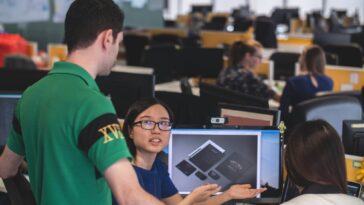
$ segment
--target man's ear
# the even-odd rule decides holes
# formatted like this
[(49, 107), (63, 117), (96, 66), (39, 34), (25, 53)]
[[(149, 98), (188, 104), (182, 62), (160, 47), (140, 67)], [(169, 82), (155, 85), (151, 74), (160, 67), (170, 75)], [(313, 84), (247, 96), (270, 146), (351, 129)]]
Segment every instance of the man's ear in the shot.
[(112, 45), (114, 41), (112, 29), (106, 29), (108, 30), (104, 30), (102, 33), (102, 42), (103, 48), (107, 48), (111, 46)]

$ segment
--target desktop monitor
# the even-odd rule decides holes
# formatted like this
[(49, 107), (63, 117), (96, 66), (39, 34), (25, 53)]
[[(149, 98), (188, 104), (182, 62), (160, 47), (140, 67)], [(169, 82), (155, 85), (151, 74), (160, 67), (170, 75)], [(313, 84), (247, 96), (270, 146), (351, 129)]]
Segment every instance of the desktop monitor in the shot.
[(195, 13), (197, 12), (201, 13), (205, 15), (210, 12), (212, 12), (213, 8), (213, 5), (207, 4), (205, 5), (192, 5), (191, 8), (191, 13)]
[(272, 127), (246, 127), (241, 129), (230, 129), (226, 128), (218, 129), (172, 129), (169, 147), (169, 174), (176, 187), (181, 194), (188, 194), (196, 187), (202, 184), (209, 183), (216, 183), (222, 186), (222, 191), (227, 190), (232, 184), (251, 184), (253, 188), (266, 187), (269, 189), (256, 198), (245, 200), (238, 200), (235, 202), (270, 203), (279, 203), (282, 189), (281, 148), (281, 137), (279, 131)]
[(236, 126), (278, 126), (280, 121), (280, 111), (278, 110), (269, 109), (249, 106), (244, 106), (233, 104), (223, 103), (219, 103), (218, 105), (220, 112), (220, 116), (228, 119), (225, 125)]
[(292, 19), (299, 18), (299, 8), (275, 8), (273, 12), (272, 13), (271, 18), (275, 23), (277, 25), (283, 24), (287, 26), (289, 29), (290, 25), (290, 20)]
[(47, 75), (48, 71), (32, 70), (14, 70), (10, 68), (8, 69), (0, 69), (0, 90), (13, 91), (23, 91), (36, 82), (42, 78)]
[(364, 120), (343, 120), (342, 138), (346, 154), (356, 155), (363, 156), (364, 154)]
[(240, 92), (228, 89), (225, 88), (220, 86), (204, 83), (200, 83), (199, 88), (200, 86), (200, 97), (209, 102), (211, 102), (205, 106), (210, 106), (210, 110), (215, 111), (212, 116), (218, 116), (218, 104), (219, 102), (230, 103), (247, 106), (253, 106), (257, 107), (268, 108), (269, 107), (268, 103), (268, 99), (266, 99), (250, 95), (245, 94)]
[(19, 92), (4, 91), (0, 91), (0, 146), (5, 145), (11, 128), (12, 126), (12, 122), (16, 105), (18, 101), (21, 97), (21, 93)]
[(155, 76), (151, 74), (142, 74), (112, 71), (109, 76), (100, 76), (95, 79), (100, 89), (105, 95), (110, 97), (119, 118), (124, 118), (127, 110), (131, 104), (138, 100), (145, 98), (153, 97), (154, 95)]
[(220, 48), (208, 48), (188, 47), (181, 50), (182, 64), (182, 68), (183, 76), (196, 77), (217, 78), (218, 75), (223, 68), (223, 54), (224, 50)]

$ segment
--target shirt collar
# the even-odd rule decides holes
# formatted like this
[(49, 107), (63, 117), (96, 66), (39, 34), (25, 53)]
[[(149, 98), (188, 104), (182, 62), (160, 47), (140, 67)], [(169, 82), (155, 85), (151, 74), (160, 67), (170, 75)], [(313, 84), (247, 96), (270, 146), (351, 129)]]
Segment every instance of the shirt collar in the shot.
[(74, 75), (79, 77), (91, 88), (95, 90), (99, 91), (99, 88), (95, 81), (92, 77), (85, 69), (80, 66), (76, 64), (64, 61), (60, 62), (57, 62), (55, 63), (53, 68), (50, 72), (49, 74), (67, 74)]
[(314, 183), (306, 187), (302, 192), (302, 194), (332, 194), (341, 193), (340, 189), (333, 185), (326, 185), (315, 183)]

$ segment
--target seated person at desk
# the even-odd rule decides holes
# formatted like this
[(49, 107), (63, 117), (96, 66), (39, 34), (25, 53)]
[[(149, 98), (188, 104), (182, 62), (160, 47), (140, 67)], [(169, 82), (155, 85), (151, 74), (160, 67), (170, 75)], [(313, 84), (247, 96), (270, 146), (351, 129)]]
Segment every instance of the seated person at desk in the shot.
[(280, 107), (282, 119), (287, 123), (289, 120), (289, 107), (297, 104), (301, 102), (315, 97), (316, 93), (324, 91), (331, 91), (333, 88), (333, 80), (324, 74), (324, 70), (326, 63), (325, 55), (322, 49), (318, 46), (313, 45), (307, 48), (302, 54), (300, 58), (301, 73), (302, 75), (292, 77), (287, 80), (281, 99), (280, 103)]
[(340, 138), (334, 128), (326, 122), (322, 120), (315, 120), (306, 122), (300, 125), (294, 130), (289, 138), (285, 153), (285, 163), (287, 170), (288, 176), (300, 191), (300, 195), (282, 204), (283, 205), (302, 205), (306, 204), (315, 205), (342, 205), (346, 204), (355, 205), (364, 205), (364, 203), (361, 199), (347, 195), (346, 169), (345, 164), (344, 149)]
[(264, 98), (272, 98), (277, 101), (279, 101), (279, 96), (264, 83), (262, 79), (255, 75), (253, 72), (254, 69), (261, 64), (262, 56), (262, 46), (256, 41), (253, 45), (249, 45), (241, 41), (236, 41), (232, 46), (230, 52), (230, 66), (226, 69), (222, 70), (218, 77), (217, 84), (218, 85), (229, 89), (238, 91), (245, 94), (252, 95)]
[(203, 185), (194, 189), (190, 194), (183, 199), (177, 190), (170, 178), (165, 165), (157, 158), (157, 154), (162, 151), (169, 142), (170, 131), (172, 127), (172, 111), (164, 104), (155, 98), (151, 98), (136, 102), (130, 107), (126, 115), (122, 131), (126, 139), (130, 151), (134, 158), (132, 163), (137, 175), (140, 185), (148, 192), (168, 205), (183, 204), (209, 204), (207, 205), (221, 204), (232, 199), (241, 199), (254, 197), (265, 190), (265, 188), (259, 189), (250, 189), (250, 185), (246, 184), (242, 185), (234, 185), (222, 194), (210, 197), (210, 195), (221, 189), (216, 185)]

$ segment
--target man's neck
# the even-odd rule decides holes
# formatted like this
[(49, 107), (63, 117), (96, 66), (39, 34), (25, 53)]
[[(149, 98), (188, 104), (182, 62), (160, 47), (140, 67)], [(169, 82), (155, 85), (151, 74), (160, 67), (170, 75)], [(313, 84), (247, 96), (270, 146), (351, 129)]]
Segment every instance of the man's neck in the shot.
[(79, 65), (81, 67), (87, 71), (92, 77), (94, 79), (96, 78), (98, 71), (97, 66), (98, 68), (98, 64), (96, 60), (94, 60), (98, 58), (93, 58), (92, 54), (88, 54), (91, 53), (84, 50), (78, 50), (73, 52), (69, 55), (69, 56), (67, 60), (68, 62)]

